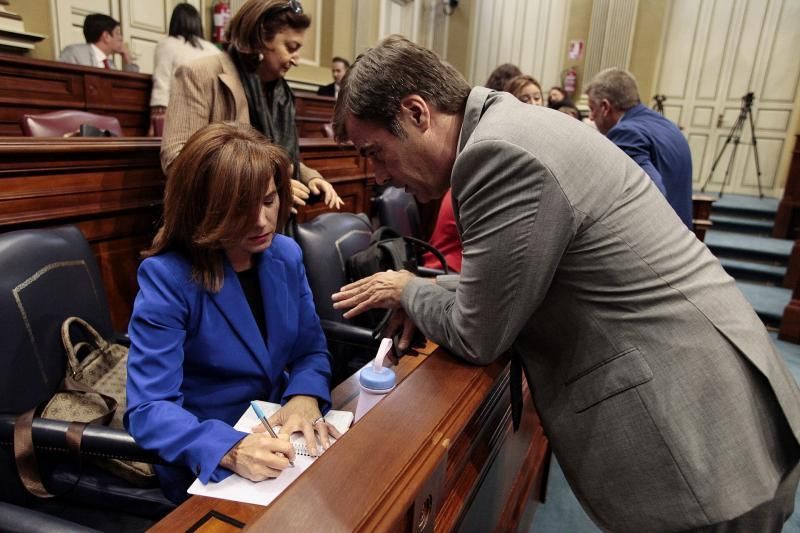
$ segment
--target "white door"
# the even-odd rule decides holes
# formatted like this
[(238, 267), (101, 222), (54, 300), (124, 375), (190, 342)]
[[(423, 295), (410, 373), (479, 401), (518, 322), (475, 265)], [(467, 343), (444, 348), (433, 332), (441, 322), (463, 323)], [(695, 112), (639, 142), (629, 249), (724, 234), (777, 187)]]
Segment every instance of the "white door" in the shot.
[[(706, 191), (719, 191), (730, 167), (730, 173), (724, 187), (726, 192), (750, 195), (758, 194), (756, 163), (749, 118), (743, 111), (743, 96), (754, 92), (752, 110), (763, 194), (780, 197), (793, 146), (793, 126), (797, 121), (798, 81), (800, 69), (797, 53), (800, 46), (800, 0), (672, 0), (667, 18), (655, 92), (666, 95), (665, 115), (682, 127), (692, 150), (694, 188), (699, 189), (710, 176)], [(711, 169), (716, 159), (717, 165), (712, 176)], [(742, 128), (733, 128), (740, 120)]]

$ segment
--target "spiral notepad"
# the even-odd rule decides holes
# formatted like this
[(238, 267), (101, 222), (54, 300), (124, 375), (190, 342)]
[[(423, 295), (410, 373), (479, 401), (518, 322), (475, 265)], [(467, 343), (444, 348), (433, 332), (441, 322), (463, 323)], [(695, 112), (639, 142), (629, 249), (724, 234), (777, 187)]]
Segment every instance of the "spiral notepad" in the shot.
[[(201, 495), (261, 505), (267, 505), (275, 498), (310, 466), (317, 458), (309, 454), (305, 441), (302, 434), (294, 434), (290, 438), (296, 453), (295, 467), (284, 470), (279, 477), (259, 482), (252, 482), (235, 474), (217, 483), (211, 482), (204, 484), (197, 480), (191, 485), (187, 492), (191, 494)], [(330, 411), (324, 418), (343, 434), (351, 426), (354, 417), (353, 413), (344, 411)], [(251, 432), (253, 428), (261, 423), (249, 406), (234, 427), (240, 431)], [(278, 404), (260, 401), (256, 401), (268, 418), (280, 408)]]

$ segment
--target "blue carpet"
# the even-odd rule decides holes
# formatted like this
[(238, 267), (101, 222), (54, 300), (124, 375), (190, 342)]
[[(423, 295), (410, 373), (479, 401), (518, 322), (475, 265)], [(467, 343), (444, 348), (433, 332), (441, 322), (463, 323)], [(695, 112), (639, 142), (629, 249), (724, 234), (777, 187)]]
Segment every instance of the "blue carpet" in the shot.
[(773, 257), (786, 260), (791, 256), (791, 252), (794, 244), (794, 240), (780, 239), (713, 230), (708, 230), (704, 242), (712, 250), (727, 250), (737, 252), (747, 252), (747, 253)]
[[(547, 493), (547, 502), (537, 509), (531, 531), (538, 533), (594, 533), (600, 531), (590, 520), (578, 502), (566, 481), (557, 461), (553, 457), (549, 474)], [(771, 335), (776, 346), (786, 361), (789, 368), (796, 380), (800, 383), (800, 345), (785, 342), (777, 339), (777, 334), (772, 333)], [(786, 523), (783, 529), (783, 533), (800, 533), (800, 490), (795, 500), (795, 512)]]
[[(779, 199), (775, 198), (759, 198), (755, 196), (748, 196), (724, 194), (722, 198), (716, 199), (713, 204), (713, 208), (729, 210), (740, 210), (755, 211), (774, 215), (777, 211), (779, 203)], [(715, 196), (713, 193), (709, 196)]]
[(768, 322), (779, 324), (783, 314), (784, 309), (791, 299), (792, 290), (780, 287), (774, 287), (740, 281), (736, 281), (737, 286), (759, 316)]

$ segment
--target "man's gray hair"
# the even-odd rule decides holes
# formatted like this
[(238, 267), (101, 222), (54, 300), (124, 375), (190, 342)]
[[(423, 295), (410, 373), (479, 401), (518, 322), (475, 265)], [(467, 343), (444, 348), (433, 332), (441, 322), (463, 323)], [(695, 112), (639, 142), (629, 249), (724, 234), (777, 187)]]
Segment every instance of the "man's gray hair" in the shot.
[(598, 101), (606, 99), (618, 110), (625, 111), (640, 103), (638, 87), (635, 77), (630, 73), (622, 69), (613, 67), (603, 70), (595, 75), (587, 87), (586, 92), (587, 96), (593, 100)]

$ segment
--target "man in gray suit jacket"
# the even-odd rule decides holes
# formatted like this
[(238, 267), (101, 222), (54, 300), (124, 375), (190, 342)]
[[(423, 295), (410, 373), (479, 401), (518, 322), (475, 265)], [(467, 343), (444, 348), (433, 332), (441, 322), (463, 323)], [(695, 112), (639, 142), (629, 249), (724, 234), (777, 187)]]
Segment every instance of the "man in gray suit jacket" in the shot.
[[(454, 287), (417, 278), (405, 271), (380, 273), (343, 288), (332, 297), (348, 318), (373, 307), (395, 308), (397, 317), (408, 316), (426, 336), (468, 361), (485, 365), (510, 349), (522, 363), (546, 434), (576, 496), (600, 528), (616, 531), (779, 531), (792, 510), (800, 468), (800, 391), (751, 307), (718, 262), (681, 221), (643, 170), (604, 136), (568, 116), (546, 108), (521, 104), (508, 94), (468, 86), (460, 74), (429, 51), (395, 35), (358, 57), (344, 80), (334, 114), (338, 139), (350, 139), (363, 155), (372, 159), (377, 181), (404, 187), (422, 201), (442, 196), (449, 187), (464, 249), (461, 275)], [(412, 328), (406, 322), (403, 335), (406, 343)]]
[(113, 57), (113, 53), (119, 53), (123, 60), (123, 70), (130, 72), (139, 72), (139, 67), (134, 62), (127, 46), (123, 40), (119, 22), (109, 16), (102, 14), (89, 14), (84, 21), (83, 32), (86, 43), (75, 44), (65, 47), (60, 54), (59, 61), (100, 68), (117, 69)]

